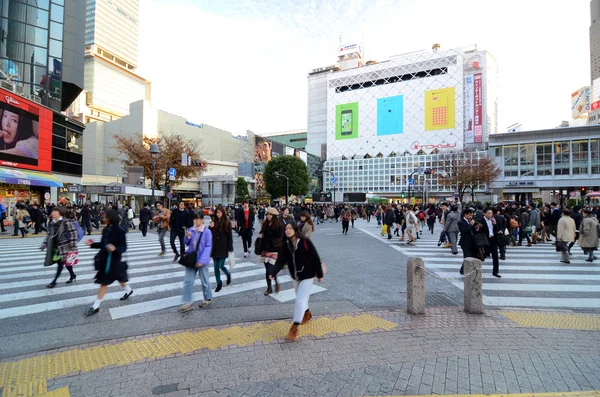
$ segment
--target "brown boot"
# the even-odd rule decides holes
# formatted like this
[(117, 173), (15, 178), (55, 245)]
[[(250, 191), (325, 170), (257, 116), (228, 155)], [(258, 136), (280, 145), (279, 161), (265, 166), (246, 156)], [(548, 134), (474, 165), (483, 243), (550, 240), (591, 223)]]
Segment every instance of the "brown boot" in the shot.
[(288, 341), (293, 341), (297, 338), (298, 330), (298, 326), (297, 324), (293, 324), (290, 329), (286, 337), (284, 338)]
[(312, 319), (312, 315), (310, 311), (308, 310), (307, 310), (304, 315), (302, 320), (301, 325), (303, 325), (305, 324)]
[(532, 245), (532, 243), (529, 243), (528, 242), (527, 247), (531, 247)]

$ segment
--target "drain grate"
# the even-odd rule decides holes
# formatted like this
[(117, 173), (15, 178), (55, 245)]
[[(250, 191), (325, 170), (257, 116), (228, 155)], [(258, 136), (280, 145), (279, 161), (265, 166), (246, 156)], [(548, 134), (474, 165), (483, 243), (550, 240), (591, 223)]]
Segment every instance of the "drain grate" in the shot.
[(426, 306), (432, 307), (449, 306), (459, 306), (460, 304), (445, 294), (441, 293), (427, 293), (425, 298), (426, 302)]
[(178, 383), (173, 383), (171, 384), (163, 385), (155, 387), (152, 390), (152, 395), (160, 395), (175, 392), (178, 390)]

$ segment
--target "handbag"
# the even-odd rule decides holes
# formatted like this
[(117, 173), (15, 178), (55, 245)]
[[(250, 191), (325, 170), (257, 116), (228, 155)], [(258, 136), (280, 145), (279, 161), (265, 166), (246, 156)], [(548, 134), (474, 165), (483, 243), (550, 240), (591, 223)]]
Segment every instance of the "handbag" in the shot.
[(558, 241), (557, 243), (556, 241), (556, 252), (564, 252), (568, 250), (568, 248), (567, 243), (562, 241)]
[(229, 270), (233, 270), (233, 269), (235, 266), (236, 260), (235, 253), (231, 252), (228, 256), (229, 262)]
[(189, 268), (194, 268), (196, 267), (197, 259), (197, 255), (203, 232), (200, 232), (197, 241), (196, 246), (193, 252), (188, 253), (188, 252), (184, 253), (179, 261), (179, 264)]
[(67, 254), (66, 260), (65, 262), (65, 266), (70, 267), (78, 264), (78, 253), (77, 251), (73, 251), (68, 253)]
[(254, 251), (255, 255), (261, 255), (262, 253), (262, 240), (259, 236), (255, 241), (254, 246)]
[(533, 226), (529, 225), (524, 228), (525, 233), (529, 235), (532, 235), (533, 233)]
[(485, 247), (489, 246), (489, 241), (487, 237), (484, 234), (480, 233), (475, 233), (474, 236), (477, 248), (478, 247)]
[(384, 224), (382, 228), (381, 234), (384, 235), (388, 233), (388, 225), (386, 224)]

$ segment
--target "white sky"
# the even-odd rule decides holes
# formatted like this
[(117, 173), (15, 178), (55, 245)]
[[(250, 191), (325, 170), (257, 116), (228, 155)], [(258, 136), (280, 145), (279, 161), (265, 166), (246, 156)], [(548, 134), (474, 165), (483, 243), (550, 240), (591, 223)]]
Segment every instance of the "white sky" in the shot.
[(340, 33), (344, 43), (365, 42), (366, 60), (386, 60), (392, 55), (429, 48), (439, 42), (444, 50), (473, 44), (494, 54), (499, 66), (499, 132), (515, 122), (523, 123), (525, 129), (551, 128), (570, 118), (570, 93), (590, 83), (589, 40), (590, 10), (589, 0), (353, 0), (226, 0), (142, 0), (140, 4), (140, 40), (139, 74), (152, 81), (152, 103), (154, 107), (183, 116), (193, 123), (206, 123), (239, 135), (249, 130), (259, 133), (305, 128), (307, 123), (307, 74), (310, 69), (335, 63)]

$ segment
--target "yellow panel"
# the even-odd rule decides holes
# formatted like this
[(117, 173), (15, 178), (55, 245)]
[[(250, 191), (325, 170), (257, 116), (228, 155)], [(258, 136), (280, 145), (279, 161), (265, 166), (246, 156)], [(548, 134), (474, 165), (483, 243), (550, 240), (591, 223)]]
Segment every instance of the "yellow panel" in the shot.
[(425, 131), (429, 131), (449, 129), (455, 128), (455, 90), (454, 86), (449, 88), (443, 88), (425, 91)]

